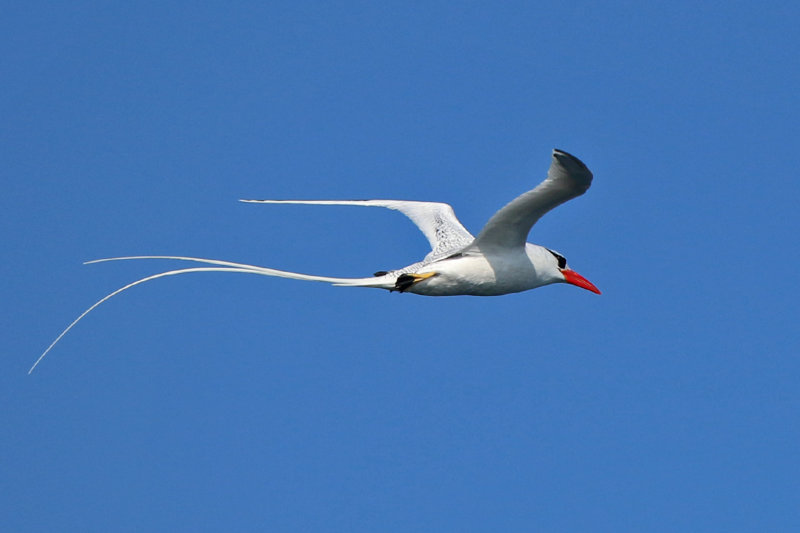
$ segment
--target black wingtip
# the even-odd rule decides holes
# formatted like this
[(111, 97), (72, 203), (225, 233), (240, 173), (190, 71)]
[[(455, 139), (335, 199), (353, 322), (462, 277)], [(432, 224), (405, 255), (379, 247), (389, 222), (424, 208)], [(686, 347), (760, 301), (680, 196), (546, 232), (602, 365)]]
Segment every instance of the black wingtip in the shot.
[(553, 151), (553, 157), (560, 156), (570, 159), (580, 165), (584, 169), (588, 170), (588, 167), (580, 159), (569, 153), (565, 151), (560, 149), (554, 148)]

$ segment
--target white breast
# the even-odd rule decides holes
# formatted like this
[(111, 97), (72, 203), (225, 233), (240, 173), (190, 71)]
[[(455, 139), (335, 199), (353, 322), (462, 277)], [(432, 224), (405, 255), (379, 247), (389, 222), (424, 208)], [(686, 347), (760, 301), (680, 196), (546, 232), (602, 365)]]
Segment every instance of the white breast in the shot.
[(524, 291), (544, 284), (537, 274), (535, 266), (521, 249), (520, 253), (497, 255), (472, 254), (429, 264), (417, 273), (435, 272), (437, 275), (413, 285), (408, 291), (418, 294), (432, 296), (468, 295), (485, 296), (499, 295)]

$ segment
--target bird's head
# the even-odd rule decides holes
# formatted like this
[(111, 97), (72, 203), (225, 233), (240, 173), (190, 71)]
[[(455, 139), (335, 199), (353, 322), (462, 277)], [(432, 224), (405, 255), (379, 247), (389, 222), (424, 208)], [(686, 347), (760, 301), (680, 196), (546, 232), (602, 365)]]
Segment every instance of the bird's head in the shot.
[[(552, 257), (548, 261), (551, 267), (557, 270), (558, 273), (557, 280), (577, 286), (601, 295), (601, 291), (593, 284), (585, 278), (573, 270), (568, 267), (566, 259), (564, 256), (550, 249), (546, 249)], [(563, 279), (558, 280), (558, 276)]]

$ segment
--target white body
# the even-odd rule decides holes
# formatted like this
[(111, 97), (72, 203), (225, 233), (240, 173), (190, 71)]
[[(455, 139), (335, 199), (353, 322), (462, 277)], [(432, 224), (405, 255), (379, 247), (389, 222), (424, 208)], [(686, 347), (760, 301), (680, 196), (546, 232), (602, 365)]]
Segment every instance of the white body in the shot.
[(556, 282), (563, 282), (563, 278), (545, 266), (551, 257), (549, 252), (544, 248), (527, 242), (525, 247), (506, 254), (494, 254), (472, 253), (451, 259), (447, 259), (429, 264), (415, 272), (419, 274), (435, 272), (434, 276), (420, 281), (409, 288), (408, 292), (429, 296), (448, 296), (457, 295), (494, 296), (525, 291)]

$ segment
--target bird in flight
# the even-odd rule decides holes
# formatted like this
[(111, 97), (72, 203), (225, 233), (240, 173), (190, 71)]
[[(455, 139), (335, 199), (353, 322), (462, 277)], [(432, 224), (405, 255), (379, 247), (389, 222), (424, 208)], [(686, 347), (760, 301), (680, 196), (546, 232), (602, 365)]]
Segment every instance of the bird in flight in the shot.
[(399, 269), (375, 272), (374, 276), (362, 278), (342, 278), (310, 275), (227, 261), (181, 256), (137, 256), (108, 258), (86, 262), (91, 263), (126, 260), (163, 259), (186, 261), (206, 265), (167, 271), (137, 280), (109, 294), (91, 306), (62, 331), (31, 367), (29, 374), (72, 327), (98, 306), (114, 296), (137, 285), (162, 277), (197, 272), (235, 272), (330, 283), (337, 286), (377, 288), (429, 296), (450, 296), (459, 295), (492, 296), (520, 292), (555, 283), (568, 283), (599, 294), (597, 287), (569, 267), (564, 256), (548, 248), (525, 242), (533, 225), (546, 213), (557, 206), (586, 192), (591, 184), (593, 175), (580, 159), (555, 148), (546, 179), (535, 188), (519, 196), (494, 214), (475, 238), (458, 221), (450, 204), (434, 202), (387, 200), (240, 200), (246, 203), (374, 206), (400, 211), (415, 223), (430, 243), (432, 250), (420, 261)]

